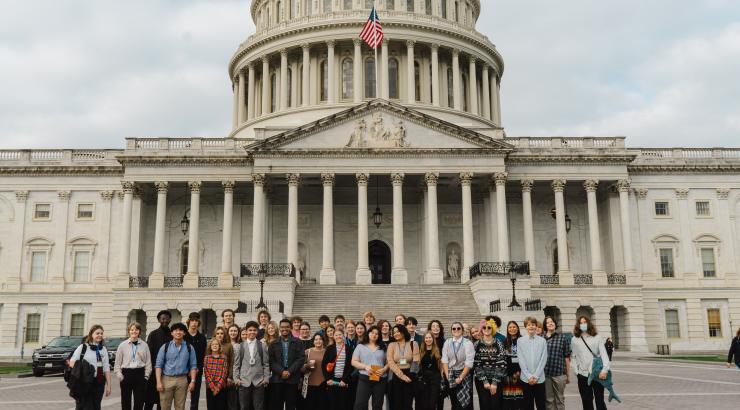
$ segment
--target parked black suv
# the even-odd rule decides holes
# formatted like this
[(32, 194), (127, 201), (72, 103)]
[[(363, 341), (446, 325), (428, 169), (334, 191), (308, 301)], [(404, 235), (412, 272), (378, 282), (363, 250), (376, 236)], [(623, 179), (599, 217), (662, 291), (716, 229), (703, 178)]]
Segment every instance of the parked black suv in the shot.
[(83, 337), (75, 336), (61, 336), (53, 339), (46, 345), (39, 349), (35, 350), (32, 356), (32, 367), (34, 376), (40, 377), (47, 373), (63, 372), (67, 366), (67, 360), (78, 346), (82, 343)]

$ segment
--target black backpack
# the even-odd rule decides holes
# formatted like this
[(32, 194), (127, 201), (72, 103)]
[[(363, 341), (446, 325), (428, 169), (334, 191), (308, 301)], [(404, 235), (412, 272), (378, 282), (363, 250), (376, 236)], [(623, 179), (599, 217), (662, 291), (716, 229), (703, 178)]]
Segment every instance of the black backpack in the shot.
[(87, 348), (87, 343), (83, 343), (81, 352), (80, 359), (76, 361), (72, 369), (65, 374), (70, 397), (77, 399), (91, 392), (96, 386), (96, 368), (91, 364), (84, 360), (84, 358)]

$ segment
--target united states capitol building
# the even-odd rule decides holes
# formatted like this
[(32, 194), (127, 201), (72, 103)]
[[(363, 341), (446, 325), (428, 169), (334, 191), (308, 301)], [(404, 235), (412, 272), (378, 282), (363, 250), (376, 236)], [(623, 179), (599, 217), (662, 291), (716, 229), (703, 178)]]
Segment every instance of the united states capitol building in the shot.
[[(591, 315), (602, 334), (612, 334), (620, 349), (647, 352), (667, 344), (673, 352), (725, 350), (740, 321), (740, 148), (633, 148), (625, 137), (513, 136), (505, 132), (500, 89), (504, 76), (504, 59), (492, 40), (474, 30), (482, 5), (480, 0), (377, 0), (385, 38), (376, 53), (358, 38), (372, 6), (371, 0), (253, 0), (250, 9), (257, 31), (236, 48), (221, 86), (233, 87), (233, 121), (230, 134), (217, 137), (127, 137), (119, 150), (0, 150), (0, 356), (18, 356), (60, 335), (82, 335), (94, 323), (104, 324), (108, 335), (123, 335), (126, 321), (137, 320), (154, 330), (157, 310), (171, 309), (177, 318), (201, 310), (210, 329), (224, 308), (238, 308), (242, 319), (253, 314), (260, 295), (259, 276), (265, 276), (264, 296), (275, 315), (322, 311), (333, 316), (337, 302), (347, 310), (393, 311), (397, 308), (362, 298), (363, 292), (381, 292), (401, 299), (436, 291), (415, 314), (426, 319), (469, 303), (474, 317), (493, 311), (506, 320), (545, 312), (560, 318), (565, 331), (571, 330), (577, 314)], [(439, 299), (439, 289), (462, 290), (466, 296), (457, 300)], [(336, 288), (324, 307), (309, 295)], [(513, 276), (521, 309), (509, 309)]]

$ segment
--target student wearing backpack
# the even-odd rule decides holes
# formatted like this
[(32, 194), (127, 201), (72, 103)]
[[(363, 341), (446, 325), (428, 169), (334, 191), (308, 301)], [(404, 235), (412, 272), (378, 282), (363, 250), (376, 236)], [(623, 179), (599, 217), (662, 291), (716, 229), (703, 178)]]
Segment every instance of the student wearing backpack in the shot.
[(99, 325), (93, 325), (90, 330), (82, 345), (75, 350), (68, 365), (73, 368), (78, 361), (83, 360), (83, 365), (88, 364), (94, 368), (94, 379), (93, 384), (75, 396), (77, 410), (100, 410), (103, 396), (109, 396), (111, 392), (111, 382), (109, 358), (108, 353), (103, 343), (104, 328)]
[[(155, 369), (157, 390), (160, 395), (160, 402), (163, 409), (169, 410), (174, 400), (175, 410), (184, 410), (187, 393), (195, 390), (195, 381), (198, 370), (195, 349), (183, 340), (187, 329), (183, 323), (177, 323), (171, 326), (171, 335), (173, 340), (161, 347), (157, 356)], [(188, 374), (190, 378), (188, 384)]]
[(234, 357), (233, 378), (238, 389), (239, 399), (241, 410), (250, 410), (250, 403), (253, 410), (265, 410), (265, 390), (270, 378), (270, 367), (268, 351), (266, 345), (257, 338), (259, 325), (255, 321), (250, 321), (245, 325), (246, 340), (240, 343), (234, 350)]

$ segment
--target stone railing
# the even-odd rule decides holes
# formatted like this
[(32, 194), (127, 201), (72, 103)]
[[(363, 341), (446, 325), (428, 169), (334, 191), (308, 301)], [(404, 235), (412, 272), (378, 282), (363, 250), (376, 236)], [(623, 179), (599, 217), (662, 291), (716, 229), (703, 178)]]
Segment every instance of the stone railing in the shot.
[(627, 283), (625, 274), (607, 274), (607, 283), (610, 285), (626, 285)]
[(574, 285), (593, 285), (593, 278), (592, 274), (574, 274)]
[(535, 137), (521, 136), (523, 137), (505, 138), (503, 141), (515, 147), (522, 149), (618, 149), (625, 149), (625, 137)]
[(88, 165), (103, 166), (120, 166), (115, 157), (123, 151), (119, 150), (87, 150), (83, 149), (79, 150), (67, 149), (33, 150), (0, 150), (0, 166), (46, 165), (65, 166), (84, 166)]
[(258, 277), (262, 272), (267, 276), (274, 276), (295, 277), (295, 266), (291, 263), (243, 263), (240, 267), (240, 277)]
[(530, 271), (528, 262), (515, 262), (479, 262), (470, 267), (470, 277), (473, 278), (477, 276), (492, 275), (509, 277), (512, 273), (520, 275), (529, 275)]
[(540, 285), (547, 286), (555, 286), (559, 285), (559, 276), (557, 275), (540, 275)]
[(209, 138), (194, 137), (190, 138), (126, 138), (126, 153), (139, 153), (143, 152), (160, 153), (164, 151), (175, 151), (179, 152), (183, 151), (198, 152), (228, 151), (243, 152), (244, 147), (254, 142), (252, 139)]
[(640, 148), (638, 159), (668, 158), (677, 159), (700, 159), (705, 158), (710, 159), (714, 158), (735, 159), (740, 159), (740, 148)]

